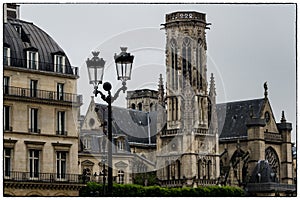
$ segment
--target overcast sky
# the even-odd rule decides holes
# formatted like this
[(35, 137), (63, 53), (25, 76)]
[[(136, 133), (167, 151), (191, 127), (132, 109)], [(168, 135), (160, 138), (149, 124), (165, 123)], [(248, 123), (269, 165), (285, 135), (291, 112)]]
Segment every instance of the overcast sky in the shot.
[[(128, 82), (128, 90), (140, 89), (142, 88), (157, 89), (158, 76), (161, 72), (165, 78), (165, 31), (161, 30), (166, 14), (176, 11), (194, 11), (206, 13), (208, 22), (212, 24), (207, 32), (208, 80), (211, 72), (216, 75), (217, 102), (221, 103), (232, 101), (263, 98), (264, 94), (263, 83), (267, 80), (269, 89), (269, 97), (277, 122), (281, 117), (281, 111), (285, 110), (286, 119), (293, 123), (293, 140), (295, 140), (296, 128), (296, 6), (291, 4), (175, 4), (45, 4), (20, 4), (21, 19), (32, 22), (48, 33), (65, 51), (72, 65), (80, 68), (80, 78), (78, 82), (78, 93), (84, 95), (84, 105), (81, 109), (84, 115), (92, 94), (92, 86), (88, 84), (87, 72), (85, 62), (93, 50), (100, 50), (100, 56), (106, 60), (106, 67), (104, 80), (112, 83), (114, 90), (122, 85), (116, 79), (113, 55), (120, 52), (120, 46), (128, 46), (128, 51), (132, 53), (135, 57), (132, 75), (132, 80)], [(125, 94), (120, 96), (114, 105), (125, 107)], [(101, 102), (99, 97), (97, 101)]]

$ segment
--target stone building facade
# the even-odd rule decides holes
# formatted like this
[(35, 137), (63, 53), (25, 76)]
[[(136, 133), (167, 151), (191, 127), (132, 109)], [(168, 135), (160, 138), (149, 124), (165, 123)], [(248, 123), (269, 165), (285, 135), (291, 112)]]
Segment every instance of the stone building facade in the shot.
[(4, 4), (4, 32), (3, 49), (4, 53), (3, 80), (3, 151), (4, 162), (3, 173), (4, 196), (78, 196), (78, 190), (81, 186), (78, 173), (78, 139), (77, 118), (81, 104), (81, 96), (77, 96), (76, 85), (78, 77), (77, 68), (72, 67), (64, 51), (48, 34), (32, 23), (24, 21), (19, 19), (19, 6), (12, 4)]
[(154, 111), (157, 109), (158, 98), (157, 91), (155, 90), (146, 89), (142, 89), (140, 90), (128, 91), (127, 94), (127, 108), (130, 109), (134, 109), (147, 112)]
[[(162, 112), (166, 112), (166, 124), (158, 124), (158, 129), (162, 131), (157, 133), (157, 177), (166, 186), (175, 184), (179, 186), (185, 185), (194, 186), (214, 184), (219, 175), (218, 141), (217, 128), (211, 124), (212, 116), (212, 112), (215, 106), (215, 93), (214, 88), (208, 92), (206, 53), (207, 48), (205, 32), (209, 25), (206, 21), (206, 14), (195, 12), (176, 12), (166, 15), (166, 22), (164, 26), (166, 33), (166, 78), (167, 76), (166, 94), (161, 94), (160, 103), (165, 109), (160, 109), (158, 116), (163, 116)], [(159, 119), (158, 122), (164, 121)]]
[[(113, 107), (112, 110), (113, 123), (112, 121), (113, 147), (113, 156), (112, 160), (113, 176), (114, 183), (124, 184), (133, 183), (136, 175), (142, 173), (150, 172), (155, 170), (155, 154), (156, 146), (155, 142), (156, 124), (156, 114), (132, 109)], [(107, 138), (107, 120), (108, 114), (106, 105), (95, 103), (93, 96), (85, 116), (82, 118), (80, 134), (79, 162), (79, 166), (81, 173), (88, 172), (88, 180), (102, 183), (107, 180), (107, 171), (108, 167), (107, 156), (107, 143), (109, 142)]]

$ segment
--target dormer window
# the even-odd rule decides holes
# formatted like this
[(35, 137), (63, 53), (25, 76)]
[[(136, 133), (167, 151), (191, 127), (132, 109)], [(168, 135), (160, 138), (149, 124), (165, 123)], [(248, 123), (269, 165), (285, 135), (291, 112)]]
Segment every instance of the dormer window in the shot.
[(118, 151), (124, 151), (124, 145), (125, 147), (124, 140), (123, 139), (119, 139), (117, 142), (117, 147)]
[(21, 26), (19, 25), (14, 25), (14, 27), (17, 33), (21, 36), (22, 30)]
[(84, 148), (85, 150), (89, 150), (91, 147), (91, 139), (89, 138), (84, 138), (83, 141)]
[(61, 55), (54, 55), (54, 68), (55, 72), (60, 73), (65, 73), (65, 56)]
[(28, 69), (32, 69), (37, 70), (38, 68), (38, 52), (36, 51), (27, 51), (27, 67)]
[(4, 65), (9, 66), (10, 66), (10, 48), (8, 47), (4, 47), (3, 52)]

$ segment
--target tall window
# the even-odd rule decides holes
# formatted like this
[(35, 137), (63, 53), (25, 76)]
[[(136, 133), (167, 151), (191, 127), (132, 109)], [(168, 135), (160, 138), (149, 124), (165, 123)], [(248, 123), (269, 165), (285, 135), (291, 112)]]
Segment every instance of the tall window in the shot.
[(8, 47), (4, 47), (3, 52), (3, 59), (4, 63), (3, 64), (7, 66), (10, 66), (10, 48)]
[(118, 151), (123, 151), (124, 149), (124, 140), (123, 139), (119, 139), (117, 142), (117, 147)]
[(61, 73), (64, 73), (65, 71), (65, 57), (60, 55), (56, 55), (54, 56), (55, 72)]
[(38, 128), (38, 109), (36, 108), (30, 108), (30, 128), (29, 126), (30, 132), (36, 133), (39, 133), (40, 132)]
[(37, 89), (38, 81), (36, 80), (30, 80), (30, 97), (37, 97)]
[(196, 56), (196, 63), (197, 75), (196, 82), (198, 88), (199, 86), (201, 90), (202, 88), (202, 60), (202, 42), (200, 38), (197, 43)]
[(178, 120), (178, 99), (176, 97), (172, 97), (171, 100), (171, 110), (172, 108), (171, 113), (171, 120), (174, 121)]
[(6, 104), (3, 108), (3, 125), (4, 131), (8, 131), (11, 130), (11, 123), (10, 125), (11, 121), (10, 116), (11, 108), (10, 106), (6, 106)]
[(29, 151), (29, 171), (30, 175), (29, 173), (30, 178), (38, 178), (39, 174), (39, 160), (40, 152), (39, 150), (31, 149)]
[(209, 160), (207, 163), (207, 178), (210, 179), (211, 178), (212, 166), (212, 162)]
[(91, 147), (91, 139), (89, 138), (84, 138), (83, 141), (84, 149), (90, 149)]
[(177, 45), (175, 40), (173, 38), (171, 41), (171, 85), (172, 89), (177, 90), (178, 88), (178, 70), (177, 53)]
[(208, 124), (210, 127), (210, 124), (212, 116), (212, 106), (210, 100), (208, 102)]
[(64, 100), (64, 84), (62, 83), (57, 83), (57, 100)]
[(9, 89), (10, 81), (10, 77), (6, 76), (4, 76), (3, 81), (3, 88), (4, 86), (3, 91), (4, 94), (9, 94)]
[(5, 177), (9, 177), (10, 175), (11, 169), (12, 171), (11, 167), (12, 153), (12, 149), (8, 148), (5, 148), (4, 151), (4, 175)]
[(32, 69), (38, 69), (38, 53), (34, 51), (28, 51), (27, 54), (27, 68)]
[(199, 159), (197, 164), (198, 164), (197, 168), (198, 172), (198, 179), (200, 179), (201, 178), (203, 174), (202, 173), (202, 161), (200, 160)]
[(124, 171), (122, 170), (118, 170), (118, 183), (120, 184), (124, 184)]
[(171, 165), (167, 160), (166, 163), (166, 174), (167, 180), (170, 180), (171, 172)]
[(184, 38), (182, 48), (182, 60), (183, 76), (183, 80), (185, 80), (188, 72), (189, 76), (190, 84), (192, 83), (192, 78), (191, 61), (191, 40), (188, 38)]
[(67, 153), (65, 152), (57, 152), (56, 159), (56, 168), (57, 178), (60, 179), (65, 179), (66, 177), (66, 169), (67, 165), (66, 161)]
[(278, 156), (276, 152), (272, 147), (268, 147), (265, 151), (265, 159), (268, 160), (269, 165), (271, 166), (274, 172), (275, 174), (276, 172), (277, 177), (281, 177), (279, 176), (280, 174), (280, 164)]
[(57, 114), (57, 134), (60, 135), (66, 135), (65, 124), (65, 111), (58, 111)]
[(177, 178), (180, 179), (181, 177), (181, 164), (179, 160), (176, 161), (177, 169)]

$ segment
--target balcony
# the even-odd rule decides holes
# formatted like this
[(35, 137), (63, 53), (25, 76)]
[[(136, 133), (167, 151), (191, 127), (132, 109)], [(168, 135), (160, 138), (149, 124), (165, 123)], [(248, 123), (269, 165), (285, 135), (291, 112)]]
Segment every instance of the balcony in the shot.
[(193, 133), (194, 131), (195, 135), (205, 135), (209, 134), (208, 129), (200, 128), (194, 128)]
[(80, 174), (67, 174), (47, 173), (33, 173), (27, 172), (9, 171), (4, 171), (4, 182), (33, 182), (52, 183), (75, 183), (82, 184), (84, 183), (84, 179), (82, 175)]
[(162, 133), (161, 137), (168, 136), (174, 136), (180, 133), (180, 130), (178, 129), (170, 129), (162, 131)]
[(21, 96), (22, 100), (26, 99), (31, 100), (44, 100), (58, 102), (75, 103), (82, 104), (82, 95), (78, 95), (69, 93), (60, 93), (51, 91), (41, 90), (33, 90), (26, 88), (8, 86), (4, 86), (3, 93), (5, 98), (6, 97), (16, 97), (19, 99)]
[[(15, 67), (31, 70), (42, 71), (49, 72), (53, 72), (57, 74), (66, 75), (68, 75), (79, 76), (78, 69), (78, 67), (74, 67), (69, 65), (55, 65), (52, 63), (43, 62), (31, 60), (22, 59), (11, 57), (4, 56), (3, 60), (4, 62), (4, 66)], [(60, 69), (62, 70), (57, 70)]]

